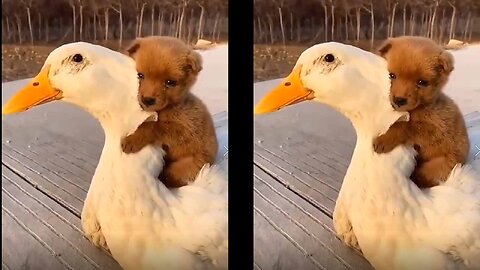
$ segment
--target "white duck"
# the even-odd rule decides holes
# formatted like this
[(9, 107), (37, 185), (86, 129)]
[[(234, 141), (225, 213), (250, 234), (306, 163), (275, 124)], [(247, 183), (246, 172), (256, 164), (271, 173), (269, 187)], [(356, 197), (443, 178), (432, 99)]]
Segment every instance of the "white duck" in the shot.
[(416, 152), (410, 147), (400, 146), (387, 154), (376, 154), (373, 149), (372, 142), (375, 137), (385, 132), (396, 121), (408, 121), (408, 115), (393, 111), (388, 99), (390, 85), (385, 59), (355, 47), (336, 43), (325, 43), (311, 47), (302, 53), (292, 73), (275, 89), (268, 94), (256, 107), (256, 114), (274, 111), (286, 106), (305, 100), (314, 100), (328, 105), (343, 113), (352, 123), (357, 133), (357, 141), (351, 161), (339, 194), (334, 213), (334, 226), (340, 238), (350, 246), (359, 247), (368, 261), (377, 269), (480, 269), (480, 183), (479, 174), (468, 167), (455, 167), (446, 183), (429, 189), (420, 189), (408, 178), (415, 164), (414, 156)]
[(13, 97), (3, 109), (4, 114), (22, 111), (37, 105), (60, 99), (80, 106), (100, 121), (105, 133), (105, 143), (100, 160), (87, 195), (82, 214), (82, 223), (85, 234), (95, 245), (108, 247), (112, 255), (124, 269), (226, 269), (228, 261), (228, 208), (227, 179), (220, 168), (204, 166), (193, 184), (177, 189), (168, 190), (157, 178), (163, 166), (163, 149), (150, 146), (146, 147), (137, 154), (123, 154), (120, 145), (121, 139), (134, 131), (142, 122), (155, 119), (156, 115), (142, 111), (137, 101), (138, 81), (134, 62), (128, 57), (103, 47), (86, 43), (73, 43), (59, 47), (49, 55), (41, 71), (33, 81)]

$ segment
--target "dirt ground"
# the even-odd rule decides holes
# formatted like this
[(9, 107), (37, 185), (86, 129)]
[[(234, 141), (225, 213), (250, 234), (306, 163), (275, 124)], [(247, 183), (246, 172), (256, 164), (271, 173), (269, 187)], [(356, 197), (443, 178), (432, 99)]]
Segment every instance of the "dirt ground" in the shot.
[(32, 46), (2, 45), (2, 82), (10, 81), (32, 77), (38, 73), (49, 53), (53, 50), (54, 46), (38, 46), (30, 47)]
[(305, 49), (309, 47), (308, 45), (288, 45), (284, 47), (280, 45), (254, 45), (254, 82), (262, 81), (284, 77), (289, 73), (300, 55)]

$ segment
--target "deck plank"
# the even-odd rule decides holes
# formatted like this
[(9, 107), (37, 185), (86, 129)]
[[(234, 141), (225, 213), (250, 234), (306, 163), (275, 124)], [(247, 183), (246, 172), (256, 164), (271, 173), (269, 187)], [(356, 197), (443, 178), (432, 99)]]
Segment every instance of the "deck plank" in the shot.
[(13, 148), (20, 149), (24, 149), (24, 152), (30, 152), (39, 155), (46, 155), (50, 157), (48, 161), (52, 163), (60, 162), (59, 164), (69, 167), (73, 165), (83, 169), (95, 169), (96, 165), (101, 153), (101, 148), (99, 149), (98, 144), (94, 146), (84, 142), (78, 138), (67, 137), (61, 134), (53, 133), (47, 130), (42, 133), (41, 137), (34, 137), (32, 141), (32, 136), (25, 132), (18, 132), (21, 130), (10, 123), (4, 123), (4, 129), (3, 140), (9, 144)]
[(116, 265), (112, 259), (97, 248), (93, 248), (87, 239), (82, 236), (83, 232), (81, 228), (81, 222), (79, 217), (61, 205), (30, 185), (27, 181), (20, 181), (19, 176), (7, 168), (2, 168), (2, 175), (4, 179), (3, 185), (2, 185), (5, 191), (15, 195), (15, 199), (25, 204), (33, 210), (37, 214), (43, 217), (48, 222), (54, 221), (56, 230), (61, 233), (63, 238), (74, 244), (80, 251), (97, 261), (102, 265), (111, 266)]
[[(335, 235), (331, 218), (323, 213), (322, 211), (306, 201), (259, 167), (255, 165), (254, 170), (254, 187), (255, 195), (254, 203), (256, 208), (263, 213), (265, 219), (270, 220), (270, 228), (264, 226), (260, 228), (255, 227), (255, 236), (264, 234), (268, 230), (276, 230), (282, 232), (285, 239), (289, 240), (291, 246), (295, 247), (304, 253), (304, 260), (308, 260), (312, 262), (317, 269), (371, 269), (368, 263), (359, 255), (354, 251), (343, 244)], [(275, 253), (279, 256), (284, 256), (281, 251), (277, 250), (276, 245), (260, 241), (255, 244), (255, 254), (260, 254), (266, 250), (274, 246)], [(256, 263), (259, 264), (256, 258)], [(272, 269), (268, 267), (265, 269)]]
[[(2, 247), (2, 269), (64, 269), (66, 268), (63, 263), (56, 258), (37, 238), (28, 231), (24, 224), (19, 221), (15, 218), (14, 214), (7, 210), (2, 205)], [(19, 254), (25, 254), (25, 257), (19, 258)]]
[(332, 194), (325, 194), (336, 192), (332, 189), (320, 184), (305, 172), (294, 170), (283, 160), (276, 157), (257, 147), (255, 147), (254, 162), (258, 166), (270, 174), (287, 187), (306, 200), (317, 206), (318, 208), (331, 215), (335, 204), (335, 199), (330, 196)]
[[(469, 134), (471, 149), (470, 154), (470, 158), (472, 159), (476, 156), (474, 156), (480, 149), (480, 111), (475, 111), (465, 116), (465, 118), (467, 129)], [(477, 155), (476, 160), (480, 160), (480, 156)]]
[(304, 252), (292, 244), (282, 231), (271, 221), (268, 218), (262, 210), (254, 206), (254, 226), (255, 230), (254, 239), (254, 258), (257, 268), (264, 269), (303, 269), (310, 270), (317, 269), (313, 261), (307, 259), (307, 257)]
[[(25, 242), (21, 244), (18, 242), (5, 245), (3, 257), (7, 262), (7, 267), (19, 270), (18, 265), (33, 263), (30, 261), (44, 260), (43, 264), (61, 264), (62, 268), (46, 268), (50, 269), (119, 269), (118, 264), (109, 256), (91, 245), (81, 232), (80, 219), (75, 215), (21, 178), (7, 167), (2, 164), (2, 206), (5, 214), (10, 220), (5, 223), (2, 241), (6, 244), (10, 240), (7, 236), (16, 238), (17, 231), (31, 236), (23, 238)], [(40, 254), (35, 253), (32, 249), (39, 244), (43, 247), (39, 249), (44, 249), (50, 253), (45, 255), (45, 251), (37, 251), (43, 254), (43, 259), (37, 258)], [(7, 254), (21, 247), (26, 249), (12, 257)]]
[(80, 216), (81, 210), (83, 206), (83, 200), (73, 197), (68, 190), (66, 190), (59, 185), (58, 181), (56, 181), (55, 177), (51, 179), (42, 174), (42, 172), (36, 170), (36, 166), (33, 164), (25, 164), (20, 162), (14, 158), (11, 158), (4, 150), (2, 153), (2, 164), (7, 165), (10, 169), (23, 178), (31, 185), (40, 190), (45, 194), (79, 216)]

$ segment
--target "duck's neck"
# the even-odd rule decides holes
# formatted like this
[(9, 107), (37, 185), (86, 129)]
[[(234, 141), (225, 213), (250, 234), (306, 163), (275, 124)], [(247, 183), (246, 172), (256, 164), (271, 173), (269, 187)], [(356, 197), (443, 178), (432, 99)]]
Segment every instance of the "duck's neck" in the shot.
[(353, 186), (361, 186), (365, 194), (361, 195), (374, 201), (378, 200), (382, 202), (380, 209), (389, 210), (389, 213), (381, 213), (386, 215), (396, 212), (396, 208), (400, 205), (409, 205), (413, 207), (411, 211), (422, 211), (419, 209), (420, 201), (423, 197), (419, 195), (420, 191), (416, 185), (409, 179), (415, 165), (414, 150), (410, 147), (400, 146), (386, 154), (376, 154), (373, 148), (373, 141), (377, 136), (386, 132), (391, 125), (398, 119), (405, 116), (401, 113), (393, 111), (389, 106), (373, 110), (360, 112), (343, 112), (351, 121), (356, 131), (357, 136), (357, 140), (351, 162), (344, 180), (346, 182), (357, 182)]
[[(133, 154), (125, 154), (121, 147), (121, 140), (135, 131), (139, 125), (153, 115), (134, 107), (131, 108), (123, 106), (122, 113), (114, 113), (104, 112), (100, 113), (90, 110), (90, 112), (100, 121), (105, 133), (105, 144), (93, 180), (92, 185), (101, 185), (102, 188), (115, 187), (115, 191), (113, 197), (117, 197), (123, 201), (123, 203), (128, 202), (136, 203), (140, 200), (144, 201), (153, 202), (163, 213), (163, 217), (168, 218), (171, 214), (168, 207), (170, 201), (174, 199), (171, 193), (158, 178), (164, 164), (163, 157), (165, 153), (162, 149), (152, 146), (147, 146), (138, 152)], [(113, 108), (111, 111), (116, 112)]]
[[(98, 112), (92, 110), (89, 112), (98, 119), (105, 133), (105, 144), (102, 156), (107, 155), (115, 162), (124, 162), (125, 157), (131, 159), (135, 166), (138, 165), (141, 173), (143, 169), (154, 169), (161, 170), (163, 166), (163, 160), (158, 161), (154, 158), (149, 158), (149, 155), (155, 155), (160, 154), (160, 158), (163, 159), (164, 151), (160, 148), (156, 148), (147, 146), (139, 152), (134, 154), (125, 154), (121, 147), (122, 140), (129, 135), (135, 132), (138, 127), (145, 121), (150, 121), (151, 118), (157, 115), (142, 110), (134, 102), (132, 106), (120, 106), (121, 113), (113, 108), (107, 112), (104, 111)], [(146, 165), (153, 162), (157, 163), (151, 168)], [(118, 168), (130, 167), (132, 165), (124, 166), (119, 164)], [(159, 172), (151, 172), (156, 174), (155, 179)], [(147, 151), (141, 151), (145, 149)]]
[(135, 132), (138, 127), (145, 121), (156, 120), (156, 114), (154, 113), (142, 111), (136, 100), (134, 100), (131, 105), (123, 104), (115, 104), (109, 105), (108, 111), (103, 108), (99, 109), (91, 108), (87, 108), (87, 111), (95, 117), (100, 123), (105, 133), (106, 137), (119, 140)]
[[(357, 108), (352, 110), (338, 109), (341, 112), (352, 122), (358, 136), (362, 136), (366, 139), (372, 140), (378, 136), (385, 133), (396, 121), (408, 121), (408, 113), (395, 111), (389, 104), (385, 104), (380, 100), (377, 102), (372, 102), (372, 105), (361, 110)], [(382, 106), (378, 105), (382, 104)]]
[[(352, 123), (357, 135), (357, 140), (356, 145), (350, 166), (357, 169), (356, 173), (361, 172), (364, 176), (362, 180), (366, 184), (378, 186), (380, 185), (397, 186), (406, 186), (405, 182), (409, 177), (414, 165), (414, 151), (407, 147), (401, 147), (395, 148), (392, 152), (385, 154), (376, 154), (373, 147), (373, 142), (376, 137), (384, 133), (389, 129), (391, 125), (397, 121), (403, 121), (408, 116), (404, 113), (394, 111), (388, 103), (387, 106), (379, 106), (360, 111), (353, 111), (343, 110), (342, 112)], [(393, 174), (396, 177), (388, 177)], [(378, 179), (381, 175), (384, 179)], [(371, 175), (373, 173), (377, 176)]]

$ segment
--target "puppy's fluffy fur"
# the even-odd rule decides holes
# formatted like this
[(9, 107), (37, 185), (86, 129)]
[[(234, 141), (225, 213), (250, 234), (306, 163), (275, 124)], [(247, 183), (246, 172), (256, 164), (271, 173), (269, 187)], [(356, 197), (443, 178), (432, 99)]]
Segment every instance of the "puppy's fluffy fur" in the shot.
[(406, 36), (388, 39), (379, 49), (379, 54), (387, 60), (391, 83), (390, 98), (393, 108), (399, 111), (409, 111), (411, 120), (407, 122), (397, 122), (383, 135), (379, 136), (374, 142), (374, 148), (377, 153), (389, 152), (399, 144), (406, 144), (413, 145), (418, 152), (417, 165), (411, 177), (414, 182), (420, 187), (429, 187), (438, 185), (441, 181), (445, 181), (452, 169), (458, 163), (465, 163), (469, 153), (469, 142), (464, 119), (457, 105), (447, 96), (441, 92), (454, 68), (453, 58), (451, 54), (429, 39), (421, 37)]
[(127, 54), (135, 60), (140, 83), (138, 97), (139, 102), (142, 108), (147, 111), (156, 111), (158, 115), (158, 122), (144, 122), (137, 130), (122, 141), (122, 148), (125, 153), (132, 153), (137, 152), (147, 145), (152, 144), (161, 145), (166, 152), (165, 165), (160, 178), (167, 187), (178, 187), (183, 186), (194, 180), (199, 171), (206, 162), (211, 164), (215, 161), (218, 145), (212, 118), (203, 102), (192, 94), (190, 90), (202, 68), (201, 56), (180, 40), (168, 37), (153, 36), (145, 38), (139, 38), (134, 41), (127, 50)]

